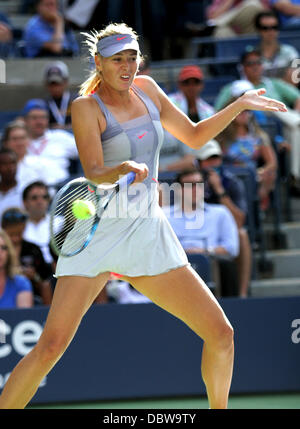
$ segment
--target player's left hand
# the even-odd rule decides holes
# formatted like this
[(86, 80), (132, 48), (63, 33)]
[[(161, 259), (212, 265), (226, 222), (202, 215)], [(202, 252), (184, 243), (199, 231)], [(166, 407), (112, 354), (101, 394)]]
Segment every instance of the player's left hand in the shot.
[(266, 93), (266, 88), (262, 88), (254, 90), (250, 90), (244, 93), (237, 101), (241, 103), (242, 110), (254, 110), (280, 112), (287, 112), (287, 108), (284, 103), (271, 98), (265, 97), (262, 95)]

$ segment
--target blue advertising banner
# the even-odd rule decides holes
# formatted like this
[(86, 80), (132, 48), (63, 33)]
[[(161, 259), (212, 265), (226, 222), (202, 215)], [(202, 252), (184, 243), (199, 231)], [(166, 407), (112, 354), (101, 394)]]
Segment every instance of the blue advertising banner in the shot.
[[(32, 403), (42, 403), (153, 397), (194, 395), (205, 394), (205, 389), (200, 372), (202, 341), (179, 320), (152, 304), (108, 304), (92, 306), (84, 318), (72, 343), (62, 358), (42, 382)], [(300, 391), (300, 297), (278, 298), (223, 298), (220, 302), (235, 330), (235, 364), (231, 393), (247, 393), (293, 391)], [(3, 387), (12, 369), (21, 358), (30, 351), (40, 336), (47, 316), (48, 308), (41, 307), (25, 310), (0, 310), (0, 392)]]

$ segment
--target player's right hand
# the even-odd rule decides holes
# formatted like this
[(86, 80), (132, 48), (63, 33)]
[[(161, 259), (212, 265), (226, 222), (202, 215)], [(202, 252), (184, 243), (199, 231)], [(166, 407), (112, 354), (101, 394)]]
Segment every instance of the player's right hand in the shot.
[(122, 164), (122, 174), (129, 174), (127, 173), (132, 172), (136, 173), (136, 177), (133, 183), (138, 183), (142, 182), (147, 178), (149, 171), (148, 166), (144, 163), (138, 163), (134, 161), (127, 161)]

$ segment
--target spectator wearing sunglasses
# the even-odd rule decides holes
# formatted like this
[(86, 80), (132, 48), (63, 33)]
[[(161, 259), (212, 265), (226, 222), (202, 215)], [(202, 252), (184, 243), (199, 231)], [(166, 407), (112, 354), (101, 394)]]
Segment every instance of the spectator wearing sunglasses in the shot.
[[(195, 65), (188, 65), (181, 68), (178, 78), (178, 91), (168, 95), (176, 107), (185, 113), (194, 123), (212, 116), (215, 112), (214, 108), (201, 98), (201, 93), (204, 87), (204, 75), (201, 69)], [(160, 154), (160, 171), (180, 171), (184, 169), (194, 167), (193, 163), (197, 155), (197, 151), (190, 148), (175, 138), (169, 133), (165, 131), (165, 139)]]
[(245, 91), (247, 83), (249, 89), (254, 89), (265, 88), (266, 92), (265, 96), (272, 98), (285, 103), (289, 110), (283, 115), (279, 112), (272, 112), (267, 114), (266, 118), (270, 115), (275, 117), (279, 120), (283, 127), (283, 135), (290, 145), (291, 149), (290, 161), (291, 183), (291, 190), (297, 197), (300, 193), (300, 90), (294, 86), (278, 78), (270, 78), (263, 75), (263, 69), (261, 53), (251, 47), (242, 54), (240, 64), (241, 80), (228, 84), (223, 87), (217, 97), (215, 105), (216, 111), (224, 108), (230, 101), (232, 97), (240, 96), (241, 92), (234, 92), (241, 85), (241, 81), (245, 84)]
[(19, 266), (14, 247), (8, 235), (4, 230), (0, 230), (0, 309), (19, 308), (29, 308), (33, 306), (33, 299), (32, 286), (30, 282), (27, 278), (20, 274)]
[[(239, 69), (241, 76), (241, 80), (249, 82), (252, 89), (265, 88), (267, 97), (271, 97), (283, 102), (291, 109), (298, 111), (300, 111), (300, 91), (295, 87), (285, 82), (281, 79), (271, 78), (264, 76), (263, 60), (260, 52), (252, 46), (248, 46), (241, 56), (239, 67)], [(235, 82), (231, 82), (223, 87), (217, 97), (215, 105), (215, 109), (218, 110), (222, 109), (228, 102), (232, 96), (236, 96), (232, 92)]]
[(48, 212), (50, 198), (47, 185), (41, 181), (36, 181), (26, 187), (23, 192), (23, 203), (28, 216), (25, 229), (23, 236), (25, 240), (32, 242), (41, 248), (45, 261), (49, 264), (53, 264), (53, 258), (51, 254), (49, 246), (50, 240), (50, 216)]
[(25, 212), (17, 208), (12, 207), (4, 211), (1, 223), (2, 229), (9, 235), (14, 247), (22, 274), (30, 280), (33, 287), (34, 295), (36, 304), (50, 305), (53, 292), (50, 280), (53, 274), (50, 266), (45, 261), (42, 253), (39, 247), (33, 243), (25, 240), (23, 236), (26, 224), (27, 216)]
[(299, 58), (299, 53), (294, 47), (288, 44), (282, 43), (278, 40), (280, 24), (277, 15), (272, 11), (265, 11), (258, 14), (255, 19), (255, 26), (260, 37), (260, 42), (256, 49), (260, 52), (262, 63), (264, 70), (264, 75), (268, 76), (281, 78), (292, 84), (294, 84), (291, 78), (290, 67), (293, 60)]

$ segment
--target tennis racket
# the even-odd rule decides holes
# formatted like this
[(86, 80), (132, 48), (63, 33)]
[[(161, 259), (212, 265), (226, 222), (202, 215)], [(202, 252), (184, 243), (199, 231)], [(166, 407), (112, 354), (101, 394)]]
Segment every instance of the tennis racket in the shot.
[(103, 184), (98, 185), (90, 181), (83, 177), (72, 180), (65, 185), (58, 191), (53, 200), (50, 207), (50, 239), (51, 247), (57, 255), (68, 257), (76, 255), (86, 248), (92, 239), (102, 216), (111, 201), (118, 193), (122, 189), (130, 185), (134, 180), (136, 175), (134, 172), (130, 172), (115, 183), (107, 185)]

